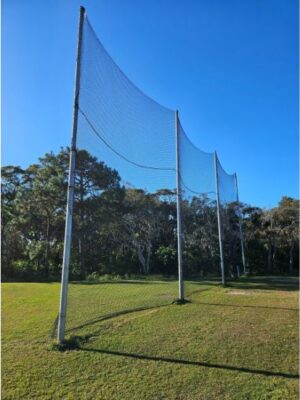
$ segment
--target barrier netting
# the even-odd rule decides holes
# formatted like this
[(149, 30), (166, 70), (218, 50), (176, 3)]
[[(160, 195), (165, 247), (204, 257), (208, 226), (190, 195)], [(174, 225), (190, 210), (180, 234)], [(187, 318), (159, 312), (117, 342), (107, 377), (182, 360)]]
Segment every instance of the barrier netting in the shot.
[(218, 175), (220, 207), (225, 259), (226, 275), (235, 274), (241, 262), (238, 237), (237, 191), (234, 175), (228, 175), (214, 155), (200, 150), (192, 143), (183, 129), (180, 122), (176, 123), (176, 113), (152, 100), (134, 85), (119, 68), (101, 44), (86, 16), (83, 25), (78, 107), (77, 150), (75, 182), (75, 196), (67, 309), (67, 333), (72, 333), (119, 314), (170, 304), (178, 298), (177, 235), (176, 202), (176, 141), (178, 137), (179, 177), (181, 201), (183, 256), (182, 263), (186, 298), (209, 287), (211, 280), (220, 281), (220, 252), (218, 238), (216, 189), (216, 174)]

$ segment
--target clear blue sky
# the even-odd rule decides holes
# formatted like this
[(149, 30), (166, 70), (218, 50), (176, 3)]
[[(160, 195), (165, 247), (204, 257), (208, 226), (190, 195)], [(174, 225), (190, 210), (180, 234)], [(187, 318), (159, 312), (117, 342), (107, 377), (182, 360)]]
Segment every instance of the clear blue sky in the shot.
[(179, 109), (184, 128), (196, 145), (207, 152), (217, 149), (222, 164), (228, 172), (238, 171), (241, 200), (258, 206), (275, 206), (283, 194), (298, 198), (298, 0), (100, 0), (96, 1), (58, 0), (2, 0), (2, 165), (10, 164), (28, 166), (49, 150), (57, 151), (70, 143), (78, 14), (80, 4), (85, 6), (90, 20), (104, 46), (127, 75), (146, 93), (169, 108)]

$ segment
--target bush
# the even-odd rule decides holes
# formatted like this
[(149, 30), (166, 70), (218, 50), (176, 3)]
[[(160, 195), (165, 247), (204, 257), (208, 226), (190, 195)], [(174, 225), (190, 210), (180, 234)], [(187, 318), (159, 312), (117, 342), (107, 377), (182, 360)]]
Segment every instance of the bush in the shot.
[(166, 246), (161, 246), (156, 250), (155, 255), (155, 257), (159, 267), (158, 271), (164, 271), (164, 273), (169, 273), (174, 272), (173, 269), (177, 262), (176, 263), (177, 254), (177, 250), (172, 247)]
[(87, 276), (87, 281), (92, 282), (97, 282), (114, 281), (118, 281), (124, 279), (129, 279), (124, 276), (122, 276), (118, 274), (106, 274), (102, 275), (98, 272), (93, 272)]

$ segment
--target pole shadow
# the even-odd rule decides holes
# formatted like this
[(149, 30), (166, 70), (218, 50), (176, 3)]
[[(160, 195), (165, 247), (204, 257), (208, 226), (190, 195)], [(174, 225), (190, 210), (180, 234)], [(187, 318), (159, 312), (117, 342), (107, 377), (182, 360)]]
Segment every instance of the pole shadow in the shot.
[(73, 327), (66, 330), (67, 333), (73, 332), (80, 329), (111, 319), (128, 314), (144, 311), (146, 311), (166, 307), (176, 303), (174, 299), (172, 302), (168, 302), (165, 304), (158, 305), (154, 306), (145, 306), (128, 309), (118, 311), (100, 316), (92, 320), (89, 320), (83, 323), (84, 324), (77, 325)]
[(251, 305), (238, 305), (230, 304), (214, 303), (210, 303), (194, 301), (193, 303), (196, 304), (208, 306), (218, 306), (225, 307), (244, 308), (256, 308), (277, 310), (292, 311), (297, 312), (300, 311), (296, 308), (276, 307), (271, 306)]
[(110, 350), (100, 349), (84, 348), (80, 347), (79, 350), (87, 352), (97, 353), (102, 354), (129, 358), (141, 360), (162, 362), (174, 364), (187, 365), (225, 370), (234, 371), (245, 373), (256, 374), (271, 377), (278, 377), (290, 379), (299, 379), (299, 374), (293, 374), (281, 372), (261, 370), (262, 369), (254, 369), (242, 367), (212, 363), (171, 358), (151, 356)]
[[(157, 309), (170, 306), (176, 304), (180, 304), (176, 298), (174, 298), (167, 301), (162, 304), (143, 306), (117, 311), (103, 315), (100, 315), (95, 318), (88, 320), (83, 323), (67, 329), (66, 332), (70, 333), (83, 328), (89, 326), (96, 324), (100, 322), (128, 314), (138, 312), (150, 310)], [(204, 289), (199, 289), (190, 293), (186, 296), (186, 300), (183, 304), (193, 303), (189, 299), (193, 294), (207, 291), (213, 288), (206, 288)], [(56, 321), (55, 330), (57, 327), (58, 315)]]

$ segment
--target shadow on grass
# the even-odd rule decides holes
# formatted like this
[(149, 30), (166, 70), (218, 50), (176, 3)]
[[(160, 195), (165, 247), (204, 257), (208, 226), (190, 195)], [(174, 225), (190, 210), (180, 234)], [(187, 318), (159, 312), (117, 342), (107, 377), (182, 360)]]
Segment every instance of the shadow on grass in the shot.
[[(299, 281), (298, 277), (271, 276), (261, 277), (251, 277), (243, 276), (235, 279), (227, 279), (226, 282), (225, 288), (232, 289), (248, 290), (279, 291), (299, 291)], [(222, 284), (217, 279), (213, 279), (208, 281), (202, 280), (187, 281), (192, 289), (196, 289), (188, 293), (188, 297), (198, 292), (202, 285), (214, 287), (222, 287)]]
[(74, 327), (67, 330), (67, 332), (71, 332), (97, 323), (100, 322), (120, 316), (128, 314), (142, 311), (155, 309), (163, 307), (165, 307), (171, 304), (172, 303), (168, 303), (166, 304), (155, 306), (147, 306), (139, 307), (128, 309), (123, 310), (107, 314), (99, 317), (92, 320), (86, 321), (84, 324), (78, 325)]
[(299, 379), (299, 375), (281, 372), (271, 371), (241, 367), (211, 363), (172, 358), (160, 357), (151, 356), (124, 352), (109, 350), (101, 349), (90, 349), (79, 347), (79, 350), (83, 351), (109, 355), (149, 361), (156, 361), (170, 363), (175, 364), (188, 365), (200, 367), (212, 368), (225, 370), (236, 371), (244, 373), (256, 374), (273, 377), (279, 377), (291, 379)]
[(277, 283), (289, 283), (298, 284), (299, 280), (298, 276), (271, 275), (261, 275), (253, 276), (255, 275), (245, 276), (240, 277), (240, 280), (243, 281), (253, 282), (260, 283), (266, 283), (270, 282)]
[[(131, 285), (142, 284), (160, 284), (173, 283), (178, 284), (178, 278), (160, 278), (158, 279), (129, 279), (110, 280), (96, 281), (70, 281), (71, 284), (78, 285), (92, 285), (115, 284), (122, 284), (126, 285), (127, 284)], [(212, 279), (206, 280), (202, 279), (198, 279), (186, 279), (186, 283), (194, 285), (216, 286), (220, 285), (220, 279)]]
[[(260, 276), (258, 277), (242, 277), (234, 281), (229, 281), (226, 286), (228, 288), (232, 288), (245, 290), (249, 289), (256, 290), (280, 290), (295, 291), (299, 289), (297, 277), (267, 276)], [(176, 302), (176, 300), (172, 301), (168, 301), (164, 304), (156, 305), (143, 306), (119, 311), (99, 316), (90, 320), (84, 322), (83, 324), (77, 325), (67, 330), (67, 332), (72, 332), (97, 323), (123, 315), (136, 312), (160, 308), (168, 306)], [(196, 293), (207, 291), (212, 289), (221, 285), (217, 277), (209, 277), (209, 280), (189, 280), (188, 283), (192, 285), (194, 290), (190, 291), (186, 296), (187, 300)], [(74, 284), (94, 285), (109, 284), (116, 284), (120, 283), (125, 284), (144, 284), (174, 282), (173, 280), (155, 281), (148, 280), (142, 281), (118, 280), (120, 281), (107, 281), (93, 282), (73, 281)], [(196, 301), (196, 304), (216, 306), (255, 308), (286, 310), (289, 311), (299, 311), (296, 309), (290, 308), (244, 305), (238, 305), (215, 303), (202, 303)], [(58, 319), (56, 318), (49, 337), (54, 337), (56, 333)], [(208, 287), (201, 287), (203, 285)]]
[(104, 285), (111, 284), (130, 284), (128, 285), (134, 284), (132, 285), (139, 284), (137, 285), (144, 284), (164, 284), (170, 282), (177, 282), (174, 280), (164, 280), (158, 281), (152, 280), (154, 281), (148, 280), (108, 280), (104, 281), (72, 281), (69, 283), (76, 285), (78, 284), (83, 285), (101, 285), (106, 284)]
[(297, 281), (289, 280), (283, 281), (285, 280), (274, 280), (272, 279), (269, 281), (265, 279), (251, 279), (247, 278), (247, 279), (242, 278), (242, 279), (234, 281), (229, 281), (226, 285), (226, 287), (230, 288), (248, 290), (248, 289), (253, 290), (263, 290), (286, 291), (299, 291), (299, 285)]
[(92, 320), (86, 321), (84, 324), (78, 325), (72, 328), (66, 330), (70, 333), (94, 324), (120, 316), (132, 313), (151, 310), (169, 306), (174, 305), (172, 304), (178, 305), (182, 305), (190, 303), (191, 302), (187, 300), (185, 301), (178, 301), (177, 299), (166, 303), (153, 306), (145, 306), (128, 309), (123, 310), (107, 314), (99, 317)]
[[(294, 276), (242, 276), (239, 278), (227, 278), (225, 287), (227, 288), (261, 290), (268, 290), (291, 291), (299, 291), (299, 278)], [(203, 285), (215, 287), (222, 286), (220, 278), (216, 277), (211, 277), (206, 280), (204, 279), (195, 279), (187, 280), (187, 283), (194, 287)]]
[[(71, 328), (66, 329), (66, 333), (72, 333), (83, 328), (111, 319), (128, 314), (138, 312), (157, 309), (173, 305), (182, 305), (191, 303), (188, 297), (197, 292), (200, 292), (209, 290), (212, 288), (202, 288), (204, 289), (199, 288), (199, 289), (190, 293), (184, 301), (179, 300), (174, 298), (168, 300), (161, 304), (152, 304), (147, 306), (143, 306), (126, 309), (121, 310), (106, 314), (102, 315), (98, 315), (97, 317), (88, 320)], [(49, 337), (52, 338), (56, 337), (57, 330), (58, 326), (58, 315), (57, 315), (49, 334)]]
[(298, 312), (299, 310), (296, 308), (276, 307), (271, 306), (251, 305), (236, 305), (232, 304), (216, 303), (210, 303), (194, 301), (193, 303), (196, 304), (208, 306), (218, 306), (225, 307), (244, 308), (252, 308), (256, 309), (259, 308), (264, 309), (281, 310)]
[[(245, 276), (239, 277), (241, 278), (231, 279), (227, 278), (226, 287), (231, 288), (253, 289), (270, 290), (294, 291), (299, 290), (299, 282), (298, 277), (288, 276), (255, 276), (251, 277)], [(177, 278), (159, 277), (153, 277), (153, 279), (147, 278), (126, 279), (95, 281), (71, 281), (70, 283), (77, 285), (102, 285), (113, 284), (136, 285), (141, 285), (145, 284), (147, 285), (173, 283), (177, 283)], [(221, 286), (220, 277), (214, 277), (200, 278), (194, 277), (196, 278), (187, 278), (185, 282), (187, 284), (195, 287), (204, 285), (214, 287)]]

